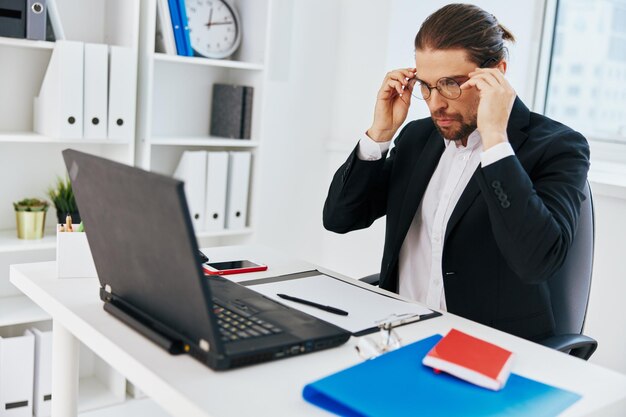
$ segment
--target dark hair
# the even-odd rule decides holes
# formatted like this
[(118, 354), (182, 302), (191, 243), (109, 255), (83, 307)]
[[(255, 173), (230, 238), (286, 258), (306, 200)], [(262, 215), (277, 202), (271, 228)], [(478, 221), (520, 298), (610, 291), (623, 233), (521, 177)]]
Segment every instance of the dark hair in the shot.
[(496, 20), (493, 15), (474, 5), (466, 4), (450, 4), (441, 8), (429, 16), (423, 23), (415, 38), (415, 50), (436, 49), (463, 49), (467, 51), (470, 60), (480, 66), (491, 66), (499, 62), (507, 56), (508, 50), (504, 45), (504, 41), (515, 41), (513, 34)]

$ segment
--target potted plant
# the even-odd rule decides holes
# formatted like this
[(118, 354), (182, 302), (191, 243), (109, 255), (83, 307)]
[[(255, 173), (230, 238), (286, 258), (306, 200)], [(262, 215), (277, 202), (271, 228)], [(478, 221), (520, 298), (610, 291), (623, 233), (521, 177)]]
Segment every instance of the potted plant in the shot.
[(73, 223), (80, 223), (81, 221), (70, 181), (67, 176), (65, 179), (57, 178), (56, 186), (48, 189), (48, 195), (56, 209), (58, 224), (65, 224), (67, 215), (70, 215)]
[(49, 204), (47, 201), (34, 198), (27, 198), (13, 203), (16, 215), (17, 231), (17, 235), (19, 239), (41, 239), (43, 236), (45, 225), (45, 219)]

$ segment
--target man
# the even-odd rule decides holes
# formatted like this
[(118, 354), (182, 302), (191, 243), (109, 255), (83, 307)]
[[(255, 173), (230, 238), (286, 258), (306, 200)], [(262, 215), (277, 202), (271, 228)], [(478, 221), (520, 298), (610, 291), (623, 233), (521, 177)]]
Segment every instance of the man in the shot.
[[(386, 235), (380, 275), (380, 286), (438, 309), (442, 309), (531, 340), (538, 340), (554, 334), (554, 323), (547, 281), (562, 265), (576, 229), (589, 163), (588, 145), (584, 137), (564, 125), (529, 111), (504, 77), (507, 67), (505, 41), (514, 41), (513, 35), (496, 21), (494, 16), (473, 5), (451, 4), (437, 11), (424, 22), (415, 39), (416, 68), (398, 69), (387, 74), (377, 96), (373, 123), (354, 151), (334, 176), (324, 208), (324, 225), (329, 230), (342, 233), (367, 227), (386, 214)], [(412, 94), (424, 99), (432, 117), (410, 122), (398, 133), (394, 148), (387, 154), (392, 139), (406, 118)]]

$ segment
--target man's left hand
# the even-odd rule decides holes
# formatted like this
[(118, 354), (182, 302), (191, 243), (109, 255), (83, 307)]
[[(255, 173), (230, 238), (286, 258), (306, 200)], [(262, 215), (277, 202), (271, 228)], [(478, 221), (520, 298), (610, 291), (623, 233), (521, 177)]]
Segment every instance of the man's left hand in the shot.
[(508, 141), (506, 130), (512, 107), (516, 97), (516, 92), (505, 78), (500, 69), (496, 68), (477, 68), (476, 70), (469, 73), (470, 79), (461, 86), (461, 90), (466, 90), (472, 87), (476, 87), (480, 94), (480, 100), (477, 112), (477, 128), (480, 133), (482, 139), (484, 151), (497, 144)]

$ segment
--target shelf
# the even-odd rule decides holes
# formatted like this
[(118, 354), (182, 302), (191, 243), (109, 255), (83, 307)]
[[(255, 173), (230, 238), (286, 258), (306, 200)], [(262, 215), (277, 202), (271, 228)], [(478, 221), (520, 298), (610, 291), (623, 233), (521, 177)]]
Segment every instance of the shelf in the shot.
[(89, 377), (80, 378), (79, 383), (79, 387), (78, 408), (81, 413), (85, 411), (101, 409), (102, 408), (117, 404), (124, 401), (117, 396), (101, 382), (96, 377), (93, 376)]
[(215, 147), (233, 147), (252, 148), (258, 146), (259, 142), (245, 139), (229, 139), (213, 137), (157, 137), (150, 139), (149, 143), (152, 145), (165, 146), (192, 146)]
[(0, 298), (0, 327), (9, 326), (28, 323), (32, 323), (49, 320), (50, 318), (47, 313), (38, 306), (27, 297), (23, 295), (4, 297)]
[(32, 132), (4, 132), (0, 134), (0, 143), (4, 142), (7, 143), (39, 143), (62, 144), (95, 144), (118, 145), (128, 145), (129, 141), (122, 141), (106, 139), (62, 139), (52, 138)]
[[(16, 230), (2, 230), (0, 233), (0, 253), (41, 250), (52, 249), (56, 249), (56, 237), (53, 230), (46, 230), (43, 239), (35, 240), (23, 240), (16, 238)], [(196, 233), (196, 238), (218, 237), (241, 236), (251, 234), (254, 230), (251, 228), (234, 230), (226, 230), (206, 232), (201, 231)]]
[(0, 46), (6, 46), (22, 48), (40, 49), (47, 50), (53, 50), (56, 42), (41, 41), (25, 39), (21, 39), (5, 37), (0, 37)]
[(203, 232), (201, 231), (196, 233), (196, 237), (199, 238), (220, 237), (239, 236), (247, 235), (253, 233), (253, 228), (243, 228), (245, 229), (231, 230), (227, 230), (208, 232)]
[(27, 251), (54, 249), (56, 248), (56, 236), (54, 230), (45, 230), (43, 239), (31, 240), (18, 239), (14, 228), (9, 230), (0, 230), (0, 253)]
[(80, 413), (78, 417), (169, 417), (169, 414), (164, 411), (153, 401), (149, 399), (140, 399), (136, 400), (129, 400), (119, 405), (109, 407), (92, 411)]
[(197, 57), (191, 57), (175, 55), (171, 55), (160, 53), (155, 53), (154, 56), (155, 61), (160, 62), (165, 62), (187, 64), (235, 69), (258, 71), (262, 71), (265, 68), (263, 64), (252, 63), (239, 61), (225, 60), (212, 59)]

